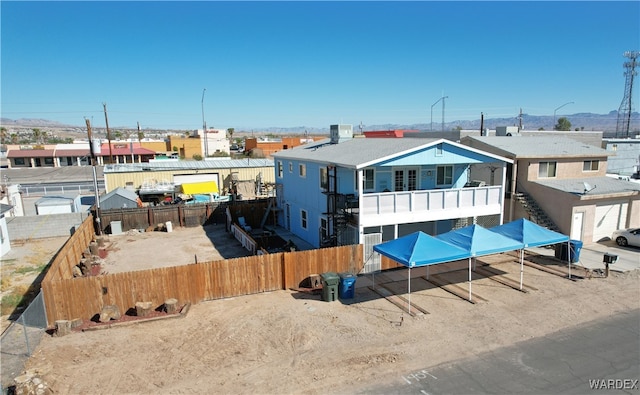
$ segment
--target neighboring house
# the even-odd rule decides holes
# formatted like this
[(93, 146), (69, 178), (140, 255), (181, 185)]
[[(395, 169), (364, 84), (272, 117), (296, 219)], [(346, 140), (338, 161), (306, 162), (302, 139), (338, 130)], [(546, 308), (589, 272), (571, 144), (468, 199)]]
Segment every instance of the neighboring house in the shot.
[(331, 138), (282, 151), (274, 154), (277, 197), (277, 213), (278, 223), (315, 247), (343, 244), (365, 244), (365, 272), (379, 269), (378, 263), (370, 260), (373, 245), (420, 230), (432, 235), (438, 234), (473, 223), (489, 226), (502, 224), (504, 184), (492, 183), (490, 179), (474, 182), (469, 177), (470, 169), (475, 166), (485, 166), (497, 169), (501, 173), (505, 173), (508, 159), (443, 139), (429, 139), (397, 138), (389, 139), (354, 137), (351, 125), (331, 125)]
[(203, 144), (198, 136), (172, 135), (168, 135), (167, 149), (177, 153), (179, 157), (184, 158), (187, 160), (192, 160), (195, 154), (201, 157), (205, 157), (202, 144)]
[(0, 204), (0, 249), (1, 253), (0, 256), (4, 256), (5, 254), (11, 250), (11, 245), (5, 216), (7, 212), (8, 212), (12, 209), (12, 205)]
[(206, 133), (201, 130), (196, 130), (196, 136), (200, 136), (201, 150), (204, 154), (201, 156), (211, 156), (217, 153), (230, 153), (230, 145), (226, 129), (217, 129), (207, 128)]
[[(176, 187), (186, 183), (216, 182), (220, 196), (231, 194), (238, 185), (244, 183), (251, 183), (254, 190), (253, 196), (260, 195), (257, 191), (266, 185), (275, 183), (273, 171), (274, 163), (272, 159), (250, 159), (209, 158), (205, 160), (186, 160), (176, 161), (166, 160), (143, 164), (109, 165), (105, 166), (103, 171), (105, 190), (109, 192), (119, 187), (126, 188), (137, 192), (144, 201), (162, 201), (164, 196), (171, 197), (176, 191)], [(244, 198), (248, 198), (253, 195), (244, 192)], [(146, 199), (145, 195), (154, 199)]]
[[(461, 140), (462, 144), (509, 158), (513, 160), (506, 173), (509, 196), (508, 210), (506, 214), (507, 222), (523, 217), (553, 228), (575, 239), (587, 242), (596, 242), (610, 237), (613, 231), (622, 228), (640, 226), (640, 184), (607, 177), (607, 162), (613, 153), (593, 145), (562, 136), (511, 136), (466, 137)], [(480, 177), (482, 173), (477, 172), (471, 177)], [(544, 223), (549, 218), (552, 223)]]
[(56, 214), (71, 213), (75, 212), (75, 203), (73, 197), (59, 196), (44, 196), (35, 202), (36, 215), (43, 215)]
[(245, 138), (244, 143), (244, 152), (250, 152), (255, 155), (261, 155), (269, 159), (274, 153), (299, 146), (308, 143), (325, 139), (326, 137), (316, 137), (285, 137), (275, 140), (270, 139), (268, 140), (262, 140), (255, 138)]
[(137, 208), (141, 203), (137, 194), (133, 191), (122, 187), (119, 187), (106, 194), (101, 196), (99, 200), (101, 210), (117, 209), (130, 208)]
[[(34, 145), (18, 146), (9, 146), (7, 156), (9, 168), (61, 167), (72, 166), (82, 166), (89, 165), (90, 151), (89, 142), (82, 143), (49, 145), (43, 146)], [(142, 147), (140, 142), (126, 141), (112, 141), (111, 144), (95, 144), (95, 154), (98, 164), (113, 163), (140, 163), (147, 162), (155, 157), (156, 151)]]
[(608, 158), (607, 173), (638, 179), (640, 179), (640, 138), (630, 139), (609, 138), (609, 139), (602, 139), (602, 148), (614, 154)]

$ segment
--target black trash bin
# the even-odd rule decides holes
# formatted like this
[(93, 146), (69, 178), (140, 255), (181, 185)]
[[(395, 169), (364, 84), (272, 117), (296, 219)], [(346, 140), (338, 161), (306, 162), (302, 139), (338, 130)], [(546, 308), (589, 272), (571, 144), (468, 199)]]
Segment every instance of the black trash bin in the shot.
[(338, 297), (338, 287), (340, 278), (336, 273), (332, 272), (327, 272), (321, 274), (323, 288), (322, 289), (322, 300), (327, 302), (336, 301)]
[(339, 296), (340, 299), (351, 299), (355, 297), (355, 286), (356, 276), (350, 273), (345, 272), (339, 274), (340, 279)]

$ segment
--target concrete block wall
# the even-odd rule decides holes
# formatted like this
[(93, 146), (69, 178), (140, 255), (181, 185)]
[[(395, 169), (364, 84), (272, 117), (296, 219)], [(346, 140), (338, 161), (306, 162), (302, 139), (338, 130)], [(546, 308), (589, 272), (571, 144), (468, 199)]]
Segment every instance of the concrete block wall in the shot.
[(22, 240), (69, 236), (80, 226), (87, 216), (87, 213), (67, 213), (63, 214), (55, 214), (35, 216), (8, 217), (6, 218), (9, 237), (12, 242)]

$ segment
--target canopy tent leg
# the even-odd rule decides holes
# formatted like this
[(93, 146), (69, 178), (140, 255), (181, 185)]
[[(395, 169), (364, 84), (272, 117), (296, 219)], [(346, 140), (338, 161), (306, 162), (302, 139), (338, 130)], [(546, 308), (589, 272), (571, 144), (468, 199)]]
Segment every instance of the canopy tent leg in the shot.
[(522, 292), (523, 286), (523, 271), (524, 263), (523, 265), (524, 257), (524, 249), (521, 249), (520, 252), (520, 289)]
[(472, 277), (471, 270), (471, 258), (468, 259), (469, 269), (469, 277), (468, 281), (469, 283), (469, 301), (472, 302), (472, 298), (471, 281)]
[(568, 242), (568, 249), (567, 247), (568, 254), (567, 252), (568, 260), (568, 270), (569, 268), (568, 278), (571, 279), (571, 241), (570, 239)]
[(410, 316), (411, 314), (411, 290), (410, 286), (411, 278), (411, 265), (409, 266), (408, 275), (408, 310)]

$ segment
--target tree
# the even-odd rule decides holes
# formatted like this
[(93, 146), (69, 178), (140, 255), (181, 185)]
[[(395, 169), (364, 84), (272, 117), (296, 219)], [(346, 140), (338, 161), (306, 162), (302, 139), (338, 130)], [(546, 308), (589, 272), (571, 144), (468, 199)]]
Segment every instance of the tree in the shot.
[(11, 133), (9, 137), (10, 137), (11, 144), (18, 144), (19, 138), (18, 134), (16, 133)]
[(137, 132), (137, 134), (138, 142), (141, 143), (141, 141), (144, 137), (144, 133), (141, 131)]
[(121, 131), (116, 131), (115, 130), (114, 135), (116, 139), (116, 140), (120, 140), (121, 139), (123, 135)]
[(571, 129), (571, 123), (566, 117), (563, 117), (559, 118), (556, 125), (555, 126), (555, 130), (562, 131), (570, 131)]
[(47, 137), (47, 132), (42, 131), (38, 128), (33, 128), (32, 131), (32, 138), (36, 144), (42, 144), (46, 141)]
[(6, 140), (8, 136), (7, 133), (7, 129), (4, 127), (0, 127), (0, 144), (5, 144), (5, 140)]
[(227, 130), (227, 134), (228, 138), (230, 141), (230, 143), (233, 143), (233, 136), (235, 129), (233, 128), (228, 128)]

